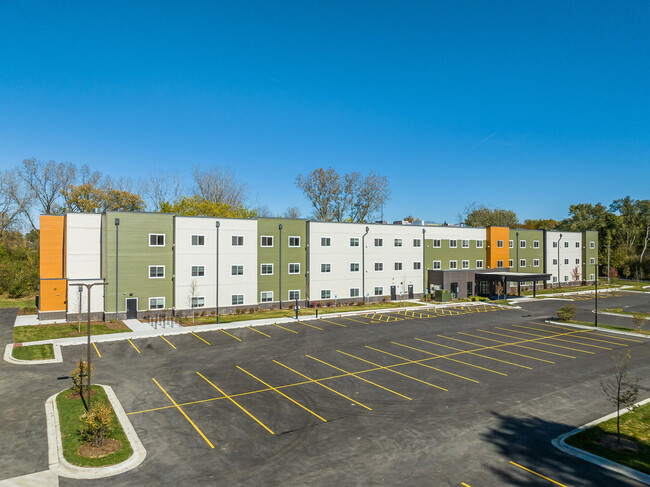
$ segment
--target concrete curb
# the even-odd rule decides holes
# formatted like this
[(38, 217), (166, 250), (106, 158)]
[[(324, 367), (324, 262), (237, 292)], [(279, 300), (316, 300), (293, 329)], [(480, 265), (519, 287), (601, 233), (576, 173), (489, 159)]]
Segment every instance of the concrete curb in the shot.
[(614, 334), (618, 334), (640, 338), (650, 339), (650, 335), (647, 335), (610, 329), (600, 327), (596, 328), (592, 326), (583, 325), (577, 324), (572, 324), (550, 320), (545, 320), (545, 323), (564, 326), (590, 330), (596, 330), (610, 333)]
[[(598, 315), (604, 315), (620, 317), (633, 318), (635, 317), (631, 314), (623, 313), (616, 313), (610, 312), (600, 311), (599, 310)], [(650, 320), (650, 317), (644, 317), (645, 320)], [(595, 313), (595, 310), (592, 310), (592, 313)]]
[(4, 357), (4, 361), (17, 365), (38, 365), (45, 364), (58, 363), (63, 361), (61, 349), (61, 346), (57, 344), (53, 344), (53, 349), (55, 357), (54, 359), (36, 360), (29, 360), (15, 359), (12, 355), (14, 344), (7, 344), (5, 348)]
[(130, 470), (141, 464), (146, 456), (146, 451), (115, 394), (111, 387), (98, 384), (93, 384), (103, 387), (119, 421), (133, 449), (133, 454), (127, 459), (119, 464), (103, 467), (81, 467), (73, 465), (64, 458), (58, 413), (56, 405), (56, 398), (59, 393), (54, 394), (45, 402), (47, 425), (49, 469), (59, 476), (78, 479), (93, 479), (110, 477)]
[[(618, 413), (614, 412), (559, 436), (551, 441), (553, 446), (566, 453), (602, 467), (633, 479), (650, 486), (650, 475), (643, 473), (631, 468), (572, 446), (568, 445), (566, 439), (587, 429), (615, 417)], [(635, 406), (640, 406), (650, 402), (650, 398), (637, 403)], [(622, 409), (618, 412), (621, 414), (627, 413), (628, 409)]]

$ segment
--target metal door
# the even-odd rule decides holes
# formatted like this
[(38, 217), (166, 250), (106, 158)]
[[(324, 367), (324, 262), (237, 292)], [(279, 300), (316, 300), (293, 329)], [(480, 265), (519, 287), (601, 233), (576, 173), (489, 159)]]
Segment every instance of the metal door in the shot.
[(393, 284), (390, 288), (390, 299), (392, 300), (396, 300), (396, 286), (394, 285)]
[(408, 299), (414, 299), (413, 285), (411, 284), (409, 284), (408, 287)]
[(459, 286), (457, 282), (451, 282), (450, 284), (451, 298), (453, 299), (457, 299), (458, 297)]
[(126, 299), (127, 317), (127, 319), (137, 319), (137, 308), (138, 300), (136, 299)]

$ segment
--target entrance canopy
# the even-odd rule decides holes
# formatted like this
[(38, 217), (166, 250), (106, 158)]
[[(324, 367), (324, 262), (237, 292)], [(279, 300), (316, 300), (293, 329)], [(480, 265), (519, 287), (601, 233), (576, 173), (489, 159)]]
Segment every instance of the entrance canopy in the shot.
[(476, 272), (475, 278), (479, 287), (481, 282), (485, 282), (490, 284), (490, 286), (498, 282), (501, 282), (505, 291), (508, 282), (516, 282), (518, 289), (518, 296), (520, 296), (520, 287), (522, 282), (533, 282), (533, 296), (536, 296), (536, 282), (541, 281), (543, 282), (551, 279), (551, 274), (545, 273), (506, 272), (490, 271), (486, 271), (484, 272)]

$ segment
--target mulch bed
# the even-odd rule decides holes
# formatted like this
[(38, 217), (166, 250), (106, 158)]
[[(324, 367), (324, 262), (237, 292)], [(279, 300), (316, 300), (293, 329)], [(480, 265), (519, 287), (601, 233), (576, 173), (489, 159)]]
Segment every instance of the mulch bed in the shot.
[(104, 439), (102, 446), (94, 446), (90, 443), (87, 443), (81, 446), (78, 451), (78, 454), (85, 457), (94, 458), (99, 458), (108, 455), (117, 451), (121, 449), (122, 445), (120, 441), (113, 439)]

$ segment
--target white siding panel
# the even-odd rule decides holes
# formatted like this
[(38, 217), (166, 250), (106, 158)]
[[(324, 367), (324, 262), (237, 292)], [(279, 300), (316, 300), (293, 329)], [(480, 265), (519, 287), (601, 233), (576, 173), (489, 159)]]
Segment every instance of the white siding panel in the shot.
[[(101, 282), (101, 214), (89, 214), (71, 213), (66, 215), (66, 226), (65, 230), (66, 246), (66, 277), (72, 281), (68, 284)], [(102, 312), (104, 300), (104, 286), (93, 286), (91, 290), (91, 312)], [(69, 294), (68, 305), (68, 313), (79, 313), (79, 294), (76, 286), (70, 286), (68, 290)], [(82, 312), (87, 312), (87, 290), (84, 286), (81, 300)]]

